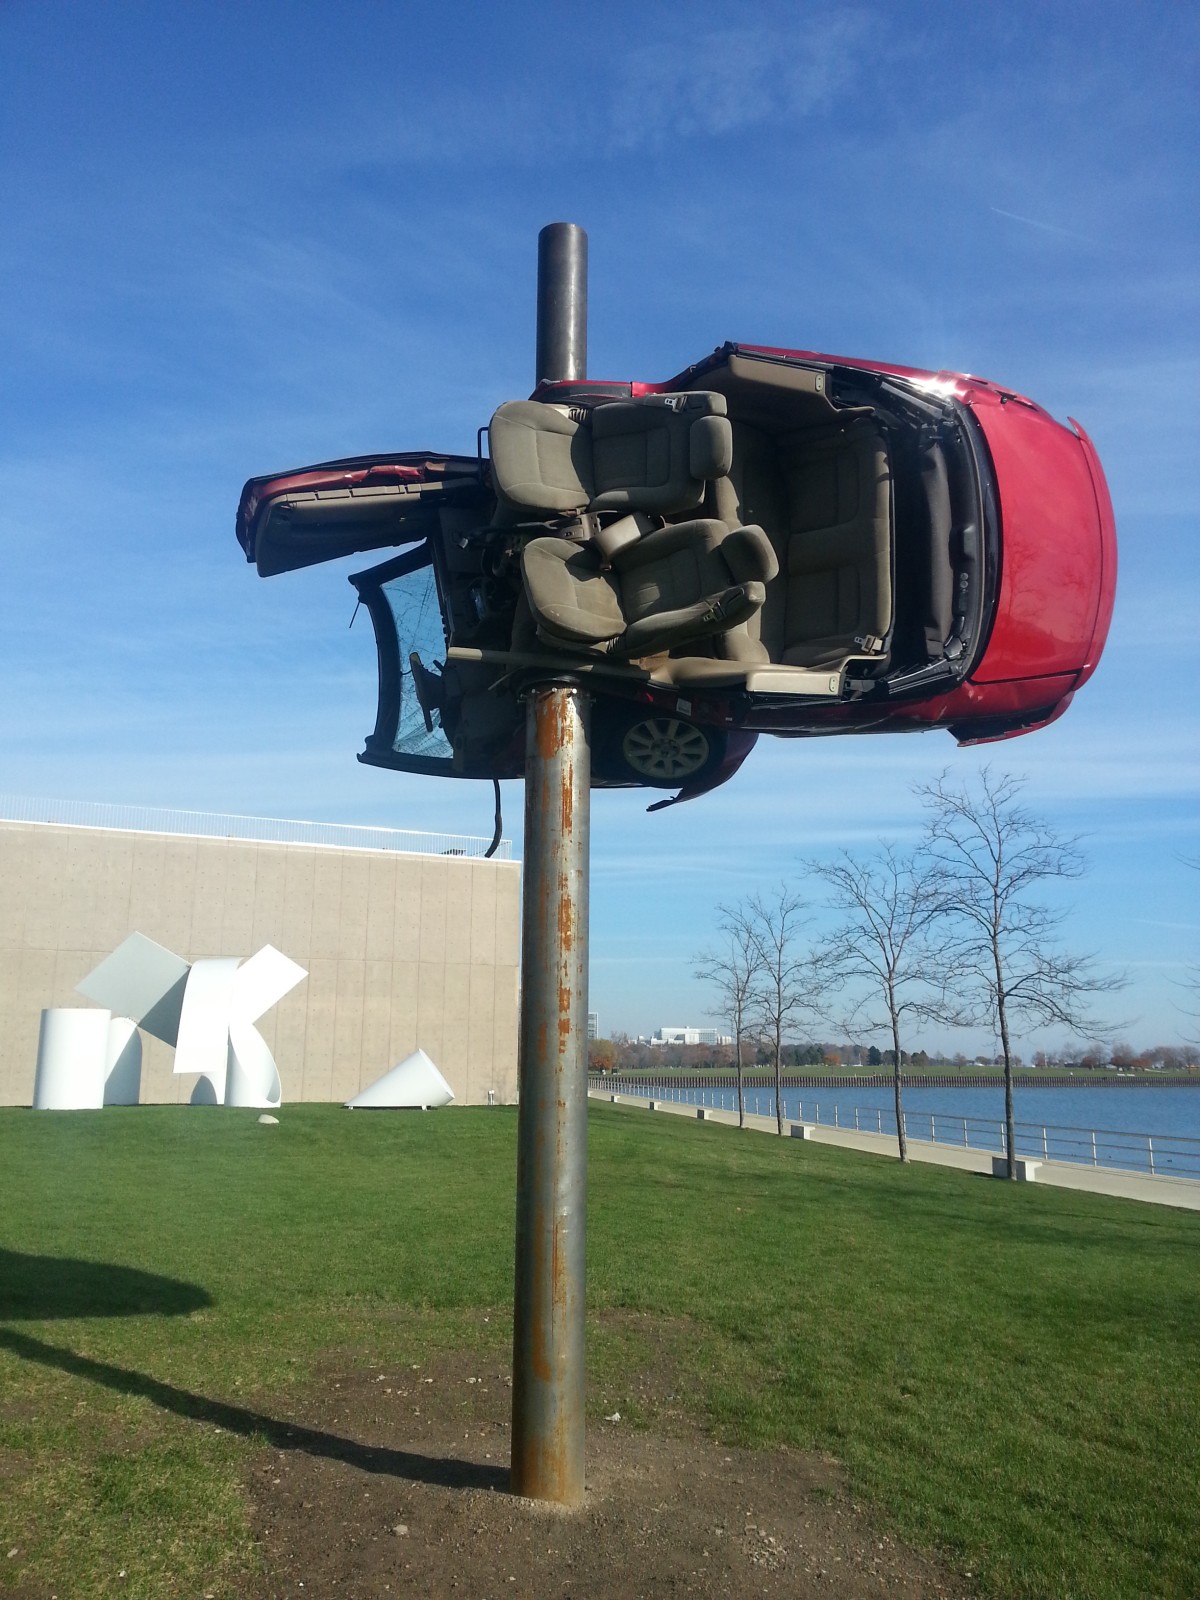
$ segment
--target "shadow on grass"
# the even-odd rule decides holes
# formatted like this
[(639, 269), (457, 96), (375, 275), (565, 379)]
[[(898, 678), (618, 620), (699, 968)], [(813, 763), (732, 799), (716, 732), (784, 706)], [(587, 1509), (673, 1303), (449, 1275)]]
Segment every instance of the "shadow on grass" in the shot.
[(408, 1451), (368, 1445), (338, 1435), (272, 1417), (169, 1385), (144, 1374), (92, 1359), (12, 1329), (0, 1328), (0, 1346), (17, 1356), (102, 1385), (118, 1393), (140, 1397), (184, 1419), (205, 1423), (282, 1451), (296, 1451), (344, 1463), (364, 1471), (445, 1487), (508, 1490), (507, 1469), (455, 1459), (431, 1457)]
[(149, 1315), (182, 1316), (213, 1305), (211, 1294), (199, 1286), (130, 1267), (77, 1259), (27, 1254), (0, 1248), (0, 1321), (42, 1320)]

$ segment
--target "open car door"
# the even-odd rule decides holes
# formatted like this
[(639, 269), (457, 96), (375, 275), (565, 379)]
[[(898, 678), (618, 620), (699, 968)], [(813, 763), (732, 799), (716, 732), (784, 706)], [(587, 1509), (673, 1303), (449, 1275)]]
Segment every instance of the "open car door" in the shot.
[(237, 511), (236, 534), (248, 560), (266, 577), (364, 551), (394, 547), (423, 540), (438, 529), (442, 512), (479, 510), (487, 501), (486, 464), (481, 458), (412, 452), (339, 460), (251, 479), (244, 486)]

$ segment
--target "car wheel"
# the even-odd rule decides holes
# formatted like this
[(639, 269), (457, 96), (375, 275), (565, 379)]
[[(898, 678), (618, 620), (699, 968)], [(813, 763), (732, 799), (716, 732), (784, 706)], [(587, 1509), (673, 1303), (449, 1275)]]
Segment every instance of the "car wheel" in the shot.
[(631, 776), (647, 785), (668, 787), (689, 782), (712, 766), (720, 754), (719, 736), (678, 717), (666, 715), (643, 717), (627, 727), (621, 740), (620, 751), (622, 762)]

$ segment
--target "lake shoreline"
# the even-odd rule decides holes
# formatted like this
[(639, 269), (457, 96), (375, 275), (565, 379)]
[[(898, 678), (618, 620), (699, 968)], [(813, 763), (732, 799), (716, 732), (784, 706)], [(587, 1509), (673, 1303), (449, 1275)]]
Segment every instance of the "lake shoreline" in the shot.
[[(1023, 1089), (1104, 1088), (1200, 1088), (1200, 1074), (1188, 1075), (1103, 1073), (1099, 1072), (1040, 1072), (1018, 1071), (1013, 1074), (1014, 1087)], [(733, 1071), (683, 1071), (667, 1069), (660, 1073), (588, 1074), (594, 1087), (624, 1087), (633, 1093), (635, 1085), (668, 1085), (680, 1088), (737, 1089), (737, 1077)], [(890, 1070), (859, 1074), (800, 1072), (792, 1070), (783, 1072), (780, 1082), (785, 1089), (873, 1089), (893, 1087), (894, 1075)], [(1003, 1072), (999, 1070), (972, 1073), (924, 1071), (902, 1072), (902, 1085), (907, 1088), (991, 1088), (1004, 1085)], [(774, 1075), (757, 1070), (744, 1073), (744, 1090), (761, 1092), (774, 1088)]]

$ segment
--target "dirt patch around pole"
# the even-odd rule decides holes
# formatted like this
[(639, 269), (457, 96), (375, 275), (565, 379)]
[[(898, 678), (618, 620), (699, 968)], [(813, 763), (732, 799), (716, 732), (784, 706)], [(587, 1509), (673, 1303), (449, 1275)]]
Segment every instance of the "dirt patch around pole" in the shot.
[(894, 1597), (898, 1600), (967, 1600), (970, 1581), (890, 1538), (849, 1495), (841, 1468), (831, 1459), (785, 1450), (746, 1451), (716, 1444), (672, 1412), (669, 1434), (636, 1429), (614, 1416), (589, 1423), (585, 1506), (571, 1513), (508, 1493), (510, 1379), (489, 1357), (458, 1355), (400, 1369), (328, 1370), (319, 1386), (289, 1405), (296, 1447), (264, 1450), (253, 1460), (247, 1484), (262, 1567), (246, 1591), (249, 1600), (394, 1596), (624, 1600), (653, 1596)]

